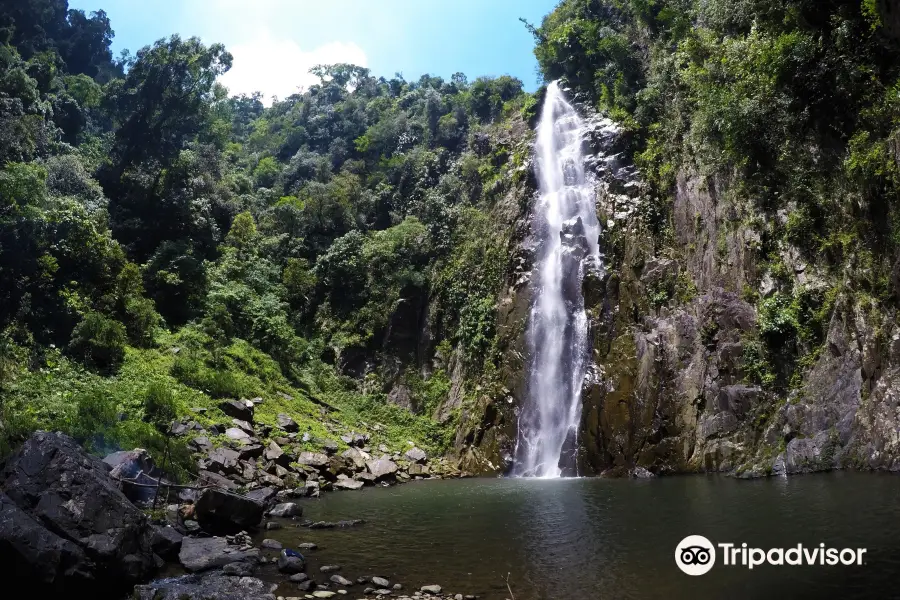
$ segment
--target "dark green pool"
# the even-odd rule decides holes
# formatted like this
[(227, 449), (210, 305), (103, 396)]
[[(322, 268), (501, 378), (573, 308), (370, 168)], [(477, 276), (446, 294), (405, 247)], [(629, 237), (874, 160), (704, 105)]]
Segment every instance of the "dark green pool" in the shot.
[[(423, 482), (393, 487), (327, 494), (320, 500), (303, 501), (305, 516), (314, 520), (366, 519), (365, 526), (334, 530), (312, 530), (290, 526), (265, 534), (284, 543), (315, 542), (322, 548), (310, 554), (312, 574), (321, 564), (338, 563), (347, 578), (376, 573), (411, 588), (435, 582), (454, 592), (478, 595), (486, 600), (509, 598), (505, 580), (508, 574), (515, 600), (629, 598), (795, 598), (900, 597), (900, 476), (850, 473), (838, 473), (742, 482), (724, 477), (685, 476), (650, 480), (571, 479), (564, 480), (481, 479)], [(706, 575), (691, 578), (677, 569), (674, 559), (675, 546), (688, 534), (704, 535), (715, 543), (730, 542), (764, 548), (818, 545), (867, 548), (864, 566), (761, 566), (752, 570), (717, 565)], [(361, 586), (346, 597), (362, 597)], [(286, 585), (278, 594), (294, 595)]]

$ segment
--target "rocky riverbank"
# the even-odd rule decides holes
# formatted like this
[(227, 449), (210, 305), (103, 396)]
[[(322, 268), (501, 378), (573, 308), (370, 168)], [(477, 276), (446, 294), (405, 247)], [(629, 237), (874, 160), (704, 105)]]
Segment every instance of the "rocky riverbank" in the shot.
[[(421, 455), (410, 451), (403, 469), (390, 457), (368, 460), (350, 476), (346, 473), (353, 458), (328, 454), (321, 465), (289, 462), (294, 477), (306, 476), (303, 485), (263, 487), (258, 482), (244, 494), (209, 485), (180, 488), (181, 503), (166, 504), (164, 514), (150, 516), (135, 504), (145, 502), (147, 488), (137, 483), (154, 471), (151, 457), (141, 450), (117, 452), (103, 460), (89, 455), (71, 439), (60, 433), (37, 432), (0, 467), (0, 563), (8, 566), (11, 579), (29, 587), (34, 598), (53, 597), (62, 592), (117, 598), (130, 594), (139, 599), (239, 598), (243, 600), (286, 598), (328, 598), (353, 594), (362, 597), (471, 599), (475, 596), (447, 592), (434, 583), (407, 592), (402, 584), (377, 575), (344, 573), (340, 565), (324, 564), (309, 570), (308, 556), (317, 550), (316, 544), (299, 542), (291, 549), (274, 540), (263, 538), (264, 532), (287, 527), (318, 529), (363, 526), (359, 519), (333, 522), (303, 520), (302, 505), (292, 501), (318, 493), (324, 489), (342, 489), (335, 483), (348, 481), (384, 484), (403, 480), (398, 474), (407, 473)], [(253, 463), (271, 478), (288, 479), (268, 474), (267, 462), (288, 469), (270, 452)], [(211, 451), (221, 458), (239, 450), (224, 447)], [(152, 581), (159, 573), (186, 574)], [(363, 455), (365, 447), (354, 446), (350, 456)], [(227, 474), (206, 471), (229, 481)], [(372, 478), (355, 478), (365, 471)]]
[(467, 476), (448, 460), (430, 457), (411, 440), (406, 448), (388, 448), (384, 443), (372, 448), (369, 431), (341, 431), (338, 423), (322, 419), (327, 430), (334, 432), (334, 439), (313, 437), (307, 432), (301, 432), (297, 423), (287, 414), (278, 414), (276, 426), (255, 423), (255, 406), (265, 401), (261, 397), (250, 400), (227, 400), (220, 403), (218, 409), (222, 418), (216, 421), (205, 414), (203, 420), (212, 423), (205, 426), (195, 419), (184, 418), (171, 428), (174, 435), (183, 439), (195, 453), (199, 483), (231, 491), (244, 490), (253, 498), (265, 502), (275, 497), (314, 497), (327, 490), (357, 490), (368, 485), (389, 485), (419, 479)]

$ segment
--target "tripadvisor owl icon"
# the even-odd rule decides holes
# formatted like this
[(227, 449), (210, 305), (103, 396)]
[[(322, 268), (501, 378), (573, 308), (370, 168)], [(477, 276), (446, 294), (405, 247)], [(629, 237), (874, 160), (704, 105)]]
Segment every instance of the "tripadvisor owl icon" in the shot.
[(692, 576), (704, 575), (714, 567), (716, 557), (713, 543), (705, 537), (697, 535), (690, 535), (682, 540), (676, 548), (675, 553), (676, 564), (682, 572)]

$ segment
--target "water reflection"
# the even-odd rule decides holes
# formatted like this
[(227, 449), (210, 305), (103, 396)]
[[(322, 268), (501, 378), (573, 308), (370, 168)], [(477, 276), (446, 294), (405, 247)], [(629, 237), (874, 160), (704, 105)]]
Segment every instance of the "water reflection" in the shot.
[[(312, 555), (311, 573), (326, 562), (343, 564), (343, 575), (352, 579), (362, 574), (381, 574), (410, 588), (436, 582), (453, 592), (476, 594), (486, 600), (509, 598), (505, 581), (508, 572), (516, 600), (624, 598), (761, 598), (895, 597), (894, 584), (900, 572), (900, 540), (893, 530), (900, 516), (900, 477), (842, 473), (827, 475), (745, 482), (721, 477), (678, 477), (649, 481), (582, 479), (546, 480), (508, 479), (425, 482), (392, 488), (336, 493), (303, 506), (311, 519), (364, 518), (368, 523), (358, 529), (313, 531), (291, 527), (265, 534), (289, 545), (305, 541), (317, 542), (322, 548)], [(868, 563), (862, 567), (759, 567), (753, 570), (721, 567), (721, 561), (704, 577), (687, 577), (674, 566), (674, 548), (688, 534), (704, 535), (714, 542), (743, 542), (763, 548), (826, 544), (833, 547), (868, 547)], [(296, 595), (285, 588), (278, 594)]]

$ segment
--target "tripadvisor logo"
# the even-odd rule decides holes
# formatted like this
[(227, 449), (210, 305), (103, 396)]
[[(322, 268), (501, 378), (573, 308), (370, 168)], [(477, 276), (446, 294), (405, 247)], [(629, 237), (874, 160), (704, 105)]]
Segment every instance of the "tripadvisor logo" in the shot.
[(826, 566), (849, 565), (863, 565), (863, 555), (868, 551), (864, 548), (845, 548), (841, 549), (826, 547), (824, 543), (817, 546), (807, 547), (801, 544), (788, 548), (772, 548), (767, 550), (751, 547), (747, 544), (721, 543), (715, 545), (707, 538), (697, 535), (690, 535), (682, 540), (676, 548), (675, 555), (676, 564), (682, 572), (694, 576), (707, 574), (716, 563), (717, 547), (723, 566), (753, 568), (762, 565), (790, 566), (813, 565)]

